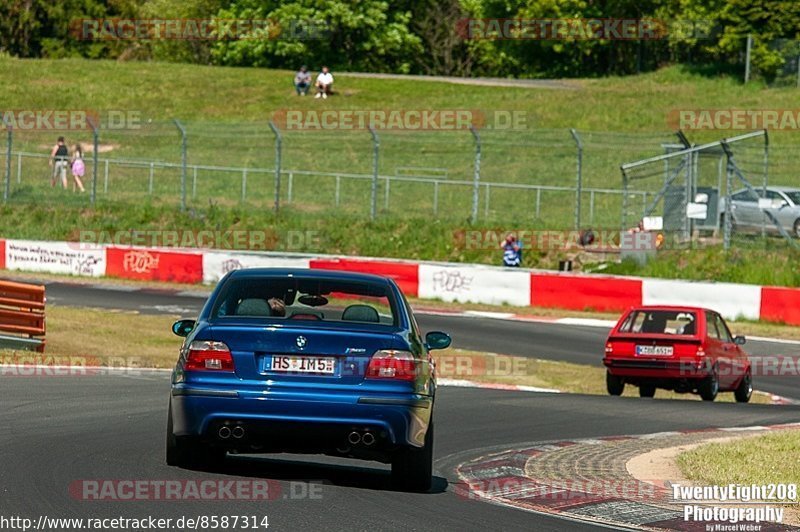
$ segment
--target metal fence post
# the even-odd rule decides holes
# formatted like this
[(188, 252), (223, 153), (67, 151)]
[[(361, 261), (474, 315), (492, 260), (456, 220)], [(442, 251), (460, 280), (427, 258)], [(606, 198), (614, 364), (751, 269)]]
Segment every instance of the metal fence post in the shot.
[(471, 219), (471, 223), (476, 223), (478, 214), (479, 204), (480, 162), (481, 164), (481, 139), (477, 130), (474, 126), (470, 126), (470, 130), (475, 140), (475, 157), (474, 164), (473, 187), (473, 195)]
[(751, 54), (753, 41), (752, 34), (748, 34), (746, 44), (746, 59), (744, 79), (744, 83), (747, 84), (750, 78), (751, 64)]
[(109, 160), (105, 158), (104, 163), (104, 194), (108, 193), (109, 171)]
[[(99, 139), (98, 124), (95, 124), (92, 118), (88, 118), (87, 121), (92, 129), (93, 137), (93, 159), (92, 184), (90, 198), (90, 204), (94, 207), (96, 200), (97, 178), (98, 159), (99, 157)], [(107, 160), (106, 162), (106, 177), (107, 175)]]
[(275, 188), (274, 211), (278, 215), (280, 202), (280, 190), (281, 168), (282, 142), (282, 137), (279, 130), (273, 121), (269, 121), (269, 125), (275, 136), (275, 149), (276, 153), (275, 164)]
[(3, 196), (4, 202), (7, 202), (10, 192), (11, 166), (12, 149), (13, 139), (13, 130), (11, 124), (6, 124), (7, 132), (6, 161), (6, 167), (4, 188), (4, 192)]
[(625, 166), (620, 166), (623, 182), (622, 210), (621, 231), (626, 231), (627, 225), (628, 192), (628, 176), (624, 167)]
[(369, 126), (369, 131), (372, 137), (373, 145), (373, 175), (371, 187), (371, 195), (370, 214), (371, 220), (374, 220), (376, 216), (377, 206), (378, 173), (379, 171), (379, 155), (380, 143), (379, 138), (375, 130), (372, 126)]
[(187, 167), (187, 137), (186, 130), (176, 117), (173, 121), (181, 135), (181, 209), (183, 212), (186, 208), (186, 189)]
[(149, 176), (148, 191), (149, 195), (153, 195), (154, 177), (154, 163), (152, 162), (150, 163)]
[[(763, 184), (763, 197), (767, 198), (766, 192), (768, 184), (769, 156), (769, 144), (768, 131), (764, 128), (764, 152), (763, 165), (764, 169)], [(766, 216), (762, 216), (762, 241), (766, 244)]]
[(724, 218), (723, 239), (723, 248), (727, 251), (730, 247), (731, 232), (732, 226), (731, 213), (732, 209), (731, 200), (732, 195), (731, 192), (733, 172), (733, 165), (729, 151), (726, 149), (726, 185), (725, 208)]
[(580, 231), (581, 213), (582, 178), (582, 166), (583, 144), (581, 139), (575, 129), (570, 129), (570, 132), (576, 144), (577, 149), (576, 160), (576, 186), (575, 209), (575, 213), (574, 230)]
[(287, 200), (287, 204), (291, 204), (292, 202), (293, 188), (293, 172), (290, 171), (288, 174)]

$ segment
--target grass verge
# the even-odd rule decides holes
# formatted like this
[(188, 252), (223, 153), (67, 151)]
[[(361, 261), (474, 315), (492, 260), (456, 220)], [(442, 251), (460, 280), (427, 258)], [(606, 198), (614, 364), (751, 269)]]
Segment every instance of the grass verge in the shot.
[[(584, 144), (583, 187), (620, 189), (619, 164), (661, 153), (663, 141), (676, 142), (667, 117), (679, 109), (787, 109), (794, 105), (797, 92), (790, 88), (767, 89), (756, 83), (745, 85), (727, 76), (712, 78), (680, 65), (637, 76), (570, 81), (575, 90), (464, 86), (413, 79), (371, 79), (337, 74), (337, 96), (323, 102), (293, 95), (290, 71), (75, 59), (29, 60), (0, 57), (0, 68), (5, 74), (4, 100), (7, 109), (30, 111), (85, 109), (88, 101), (94, 111), (133, 112), (141, 121), (136, 128), (102, 131), (103, 157), (172, 162), (180, 161), (180, 136), (171, 118), (180, 118), (188, 128), (189, 164), (272, 168), (274, 138), (265, 121), (276, 112), (314, 111), (450, 109), (523, 112), (528, 119), (520, 130), (483, 129), (482, 181), (564, 186), (574, 183), (575, 147), (567, 128), (581, 130)], [(497, 188), (489, 196), (481, 189), (481, 224), (467, 225), (472, 203), (471, 186), (437, 187), (437, 209), (434, 215), (432, 185), (396, 182), (391, 188), (391, 208), (381, 202), (378, 222), (367, 222), (370, 180), (346, 181), (337, 194), (330, 172), (372, 174), (372, 143), (365, 130), (284, 131), (283, 170), (322, 170), (326, 176), (295, 176), (293, 202), (279, 218), (270, 214), (273, 186), (269, 176), (251, 174), (245, 201), (240, 201), (243, 178), (238, 172), (206, 171), (191, 176), (188, 213), (176, 213), (180, 188), (180, 171), (158, 169), (152, 179), (146, 165), (112, 165), (108, 175), (100, 167), (98, 207), (90, 210), (88, 196), (50, 189), (46, 158), (14, 160), (9, 203), (0, 213), (0, 235), (10, 238), (73, 239), (79, 230), (240, 229), (274, 228), (279, 237), (275, 249), (284, 249), (285, 231), (319, 231), (322, 244), (308, 251), (498, 264), (497, 250), (468, 250), (455, 244), (452, 232), (467, 229), (562, 229), (572, 226), (572, 192), (547, 192), (539, 203), (534, 192)], [(715, 250), (694, 250), (689, 258), (656, 260), (643, 269), (615, 265), (621, 273), (800, 287), (796, 252), (762, 249), (755, 243), (740, 257)], [(475, 144), (467, 131), (405, 131), (381, 130), (380, 174), (397, 175), (409, 170), (423, 176), (432, 170), (451, 181), (472, 179)], [(794, 131), (770, 131), (770, 184), (797, 185), (794, 159), (798, 144)], [(582, 201), (597, 205), (589, 220), (594, 229), (619, 227), (620, 195), (598, 194)], [(13, 149), (46, 155), (55, 141), (53, 129), (16, 129)], [(527, 267), (553, 268), (565, 253), (537, 253), (529, 248), (524, 258)], [(690, 131), (692, 142), (714, 141), (737, 131)], [(91, 141), (88, 130), (67, 131), (68, 144)], [(288, 183), (283, 183), (283, 203), (288, 205)]]
[[(701, 485), (762, 485), (775, 483), (796, 484), (800, 478), (800, 461), (797, 457), (800, 453), (800, 430), (780, 430), (757, 436), (747, 437), (730, 442), (713, 443), (705, 444), (680, 454), (677, 458), (677, 464), (685, 477)], [(796, 504), (782, 505), (796, 524), (800, 519), (800, 510)]]

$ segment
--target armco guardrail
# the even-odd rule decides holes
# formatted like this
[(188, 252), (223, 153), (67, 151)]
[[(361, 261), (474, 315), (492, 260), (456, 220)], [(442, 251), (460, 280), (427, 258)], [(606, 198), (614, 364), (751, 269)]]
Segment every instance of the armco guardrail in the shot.
[(45, 347), (45, 286), (7, 281), (0, 281), (0, 347), (5, 348), (32, 350), (43, 352)]
[(214, 283), (231, 270), (258, 267), (283, 267), (344, 270), (378, 274), (393, 278), (408, 295), (420, 298), (456, 302), (618, 312), (638, 304), (674, 304), (710, 307), (730, 319), (746, 318), (800, 325), (800, 289), (729, 283), (703, 282), (505, 268), (485, 265), (415, 261), (395, 259), (269, 252), (230, 251), (206, 249), (91, 246), (76, 243), (11, 240), (0, 240), (0, 268), (85, 276), (106, 276), (140, 280), (179, 282), (193, 284)]

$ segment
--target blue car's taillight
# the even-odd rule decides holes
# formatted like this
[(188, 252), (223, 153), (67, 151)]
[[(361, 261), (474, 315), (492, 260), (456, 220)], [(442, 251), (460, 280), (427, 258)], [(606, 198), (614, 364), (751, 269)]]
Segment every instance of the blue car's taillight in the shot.
[(225, 343), (213, 341), (194, 341), (189, 346), (188, 353), (184, 367), (185, 370), (200, 371), (221, 371), (234, 372), (234, 363), (229, 349)]
[(408, 381), (414, 381), (418, 372), (418, 366), (417, 361), (411, 352), (399, 350), (379, 350), (372, 357), (366, 372), (366, 378), (371, 379), (388, 379)]

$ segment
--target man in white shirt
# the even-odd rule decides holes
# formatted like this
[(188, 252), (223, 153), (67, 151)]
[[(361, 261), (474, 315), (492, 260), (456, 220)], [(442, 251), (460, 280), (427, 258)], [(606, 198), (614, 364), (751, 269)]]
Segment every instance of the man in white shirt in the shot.
[(316, 80), (315, 86), (316, 86), (318, 91), (314, 98), (327, 98), (328, 94), (332, 94), (332, 87), (334, 80), (327, 66), (323, 66), (321, 71)]

